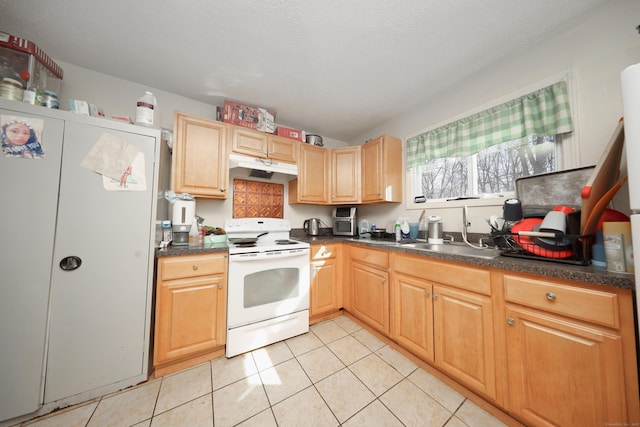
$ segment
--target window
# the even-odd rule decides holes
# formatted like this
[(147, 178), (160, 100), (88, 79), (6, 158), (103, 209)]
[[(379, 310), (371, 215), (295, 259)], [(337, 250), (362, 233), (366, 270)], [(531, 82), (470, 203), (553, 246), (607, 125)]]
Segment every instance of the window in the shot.
[(411, 137), (407, 139), (407, 149), (408, 183), (415, 196), (423, 196), (430, 201), (441, 201), (459, 198), (510, 196), (515, 191), (515, 178), (558, 170), (562, 164), (561, 147), (562, 137), (573, 130), (569, 109), (566, 82), (560, 82), (521, 97), (449, 124)]

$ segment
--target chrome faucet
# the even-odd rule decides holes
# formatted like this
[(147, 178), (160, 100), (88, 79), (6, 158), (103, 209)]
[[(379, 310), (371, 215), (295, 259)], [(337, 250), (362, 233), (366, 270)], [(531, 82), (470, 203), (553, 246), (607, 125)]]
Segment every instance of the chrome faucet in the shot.
[(462, 233), (462, 239), (468, 246), (479, 249), (488, 247), (480, 238), (479, 246), (473, 244), (468, 241), (467, 232), (468, 227), (472, 224), (470, 222), (468, 219), (468, 206), (464, 204), (462, 215), (463, 222)]

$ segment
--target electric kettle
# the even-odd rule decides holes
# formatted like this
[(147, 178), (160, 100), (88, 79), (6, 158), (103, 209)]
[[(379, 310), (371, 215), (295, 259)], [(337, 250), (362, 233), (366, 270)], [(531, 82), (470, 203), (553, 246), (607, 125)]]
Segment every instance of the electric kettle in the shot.
[(321, 222), (319, 218), (311, 218), (306, 220), (305, 220), (303, 224), (303, 229), (307, 235), (312, 236), (317, 236), (319, 235), (320, 223)]

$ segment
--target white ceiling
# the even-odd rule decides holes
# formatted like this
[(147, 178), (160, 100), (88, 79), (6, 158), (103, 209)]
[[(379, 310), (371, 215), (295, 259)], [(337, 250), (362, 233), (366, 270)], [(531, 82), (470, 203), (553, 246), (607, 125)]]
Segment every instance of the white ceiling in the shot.
[(348, 141), (423, 102), (428, 102), (440, 92), (500, 59), (574, 23), (586, 12), (609, 0), (316, 0), (244, 0), (222, 1), (200, 0), (55, 0), (0, 0), (0, 30), (32, 41), (55, 59), (214, 105), (222, 105), (225, 99), (241, 101), (277, 112), (276, 122), (344, 141)]

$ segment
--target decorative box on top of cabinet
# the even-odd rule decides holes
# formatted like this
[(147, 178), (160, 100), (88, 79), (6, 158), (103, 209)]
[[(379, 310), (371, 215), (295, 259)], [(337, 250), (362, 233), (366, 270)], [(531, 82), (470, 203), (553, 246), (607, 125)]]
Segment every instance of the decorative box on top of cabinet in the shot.
[(227, 253), (213, 253), (215, 254), (163, 257), (158, 258), (157, 279), (154, 355), (154, 365), (156, 377), (223, 355), (226, 337)]
[(361, 146), (362, 192), (362, 203), (391, 202), (402, 202), (403, 195), (402, 186), (402, 141), (399, 139), (386, 134), (368, 141)]
[(511, 274), (504, 274), (505, 303), (505, 321), (509, 393), (507, 407), (515, 416), (532, 425), (587, 426), (620, 425), (632, 425), (640, 420), (634, 318), (633, 297), (630, 289), (606, 288)]
[(226, 199), (228, 195), (229, 176), (228, 171), (228, 125), (218, 121), (199, 117), (176, 111), (174, 115), (174, 126), (172, 168), (172, 190), (176, 193), (188, 193), (196, 197), (220, 199)]

